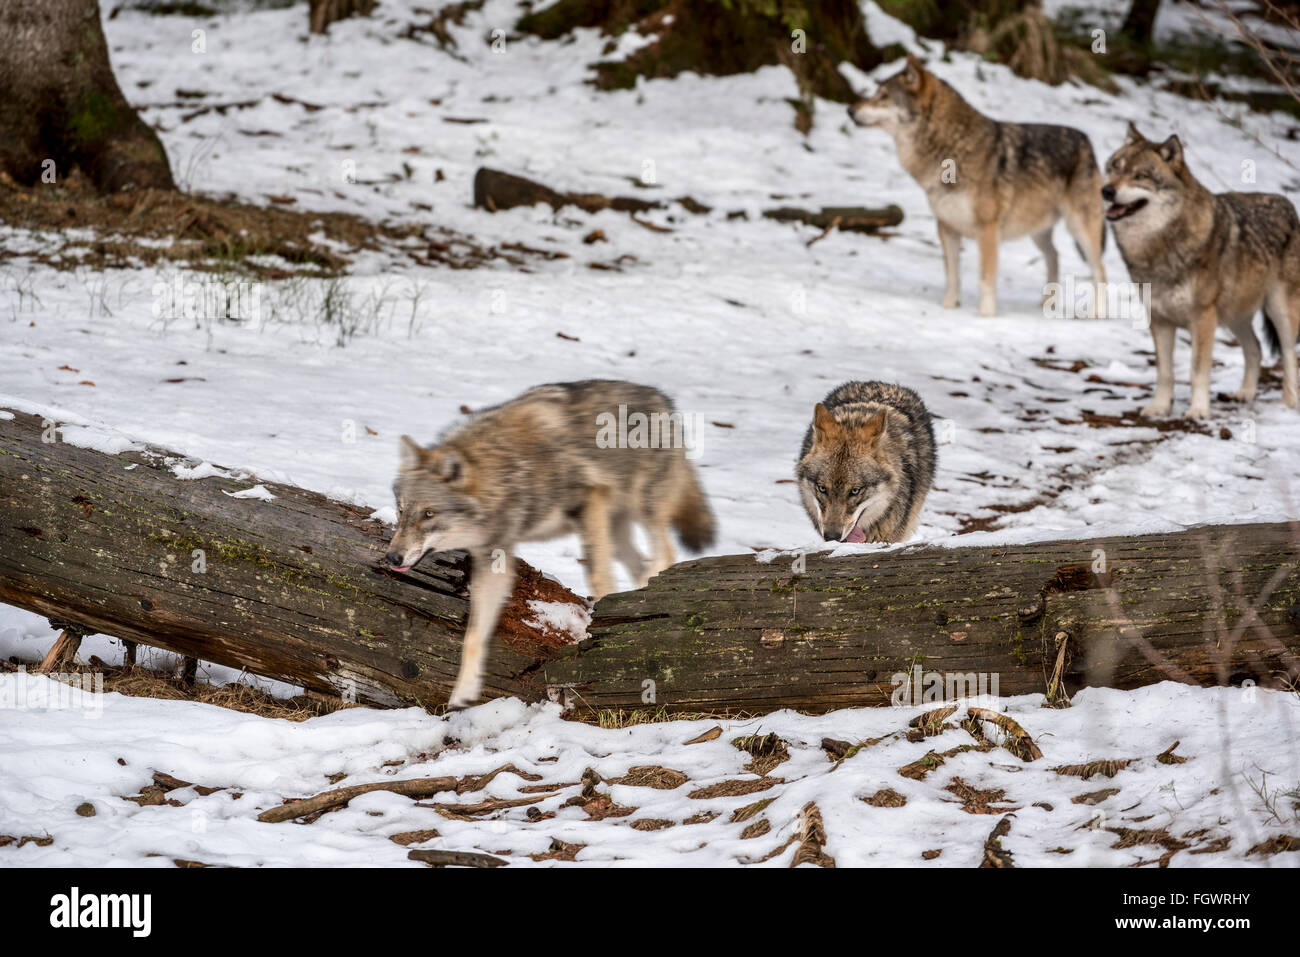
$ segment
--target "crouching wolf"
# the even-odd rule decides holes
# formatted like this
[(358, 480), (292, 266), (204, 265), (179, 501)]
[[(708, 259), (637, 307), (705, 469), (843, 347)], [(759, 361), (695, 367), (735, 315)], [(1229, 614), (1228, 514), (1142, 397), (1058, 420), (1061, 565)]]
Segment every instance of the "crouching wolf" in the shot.
[(902, 386), (880, 382), (853, 381), (837, 387), (815, 406), (813, 422), (804, 437), (796, 472), (801, 498), (808, 515), (826, 541), (865, 542), (901, 542), (912, 534), (933, 479), (936, 455), (931, 417), (918, 394)]
[(1218, 326), (1230, 328), (1244, 351), (1245, 369), (1242, 386), (1235, 397), (1248, 403), (1256, 397), (1262, 352), (1252, 326), (1253, 316), (1263, 307), (1266, 334), (1275, 348), (1281, 346), (1284, 403), (1294, 409), (1298, 405), (1296, 341), (1300, 328), (1300, 220), (1293, 205), (1281, 195), (1264, 193), (1211, 193), (1188, 170), (1180, 140), (1174, 135), (1159, 144), (1149, 141), (1130, 123), (1125, 142), (1107, 162), (1107, 180), (1102, 193), (1119, 248), (1134, 283), (1150, 285), (1150, 327), (1156, 351), (1157, 384), (1154, 398), (1141, 412), (1149, 418), (1169, 415), (1173, 400), (1173, 354), (1177, 328), (1190, 329), (1192, 345), (1191, 399), (1186, 418), (1208, 417), (1212, 346)]
[[(576, 531), (582, 535), (590, 590), (597, 599), (614, 589), (611, 559), (617, 559), (640, 586), (674, 562), (670, 525), (688, 549), (699, 551), (713, 544), (715, 523), (692, 465), (687, 461), (683, 419), (666, 396), (653, 388), (620, 381), (590, 380), (534, 387), (511, 401), (481, 411), (443, 435), (435, 446), (423, 449), (407, 436), (402, 436), (400, 472), (394, 487), (399, 520), (385, 560), (395, 571), (406, 571), (430, 551), (468, 549), (472, 559), (471, 606), (458, 677), (448, 704), (460, 708), (479, 698), (486, 647), (513, 587), (513, 549), (518, 543), (551, 539)], [(611, 436), (602, 423), (632, 420), (639, 412), (652, 428), (625, 436)], [(633, 523), (640, 523), (647, 531), (653, 552), (648, 564), (633, 543)]]
[(906, 68), (881, 84), (874, 96), (857, 100), (848, 110), (853, 121), (863, 127), (880, 127), (893, 136), (902, 166), (923, 187), (936, 220), (946, 271), (945, 309), (960, 304), (960, 249), (963, 236), (977, 240), (980, 263), (980, 316), (995, 315), (999, 242), (1029, 234), (1045, 257), (1049, 285), (1059, 282), (1059, 261), (1051, 236), (1056, 221), (1063, 217), (1095, 281), (1095, 315), (1104, 316), (1104, 223), (1098, 194), (1102, 177), (1086, 134), (1064, 125), (1002, 123), (985, 116), (966, 102), (957, 91), (927, 70), (915, 56), (908, 55)]

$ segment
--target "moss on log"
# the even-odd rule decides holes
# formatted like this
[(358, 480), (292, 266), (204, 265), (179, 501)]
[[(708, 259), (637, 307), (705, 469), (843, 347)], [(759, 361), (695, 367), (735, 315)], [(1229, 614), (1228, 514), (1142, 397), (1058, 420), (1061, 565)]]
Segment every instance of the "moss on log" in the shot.
[[(8, 419), (0, 415), (0, 600), (100, 633), (169, 650), (358, 701), (385, 704), (443, 704), (455, 679), (467, 609), (467, 559), (457, 552), (431, 556), (409, 573), (391, 573), (380, 562), (389, 530), (362, 510), (295, 487), (261, 482), (275, 497), (271, 501), (231, 497), (257, 480), (217, 476), (182, 481), (173, 470), (188, 461), (156, 448), (107, 454), (62, 442), (59, 431), (35, 416), (19, 413)], [(537, 673), (542, 660), (567, 638), (530, 625), (529, 600), (578, 600), (569, 592), (520, 562), (519, 582), (488, 660), (487, 694), (539, 699), (546, 693)]]

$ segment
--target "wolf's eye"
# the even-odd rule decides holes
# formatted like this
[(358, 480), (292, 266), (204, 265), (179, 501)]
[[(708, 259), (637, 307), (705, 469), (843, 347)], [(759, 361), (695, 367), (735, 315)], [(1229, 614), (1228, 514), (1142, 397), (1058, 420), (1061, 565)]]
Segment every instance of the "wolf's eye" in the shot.
[(864, 487), (858, 486), (852, 488), (849, 493), (851, 497), (855, 497), (862, 493)]
[(431, 509), (426, 509), (423, 514), (425, 519), (431, 519), (435, 517), (435, 511)]
[(817, 484), (816, 488), (818, 492), (824, 495), (827, 494), (827, 487), (822, 484)]

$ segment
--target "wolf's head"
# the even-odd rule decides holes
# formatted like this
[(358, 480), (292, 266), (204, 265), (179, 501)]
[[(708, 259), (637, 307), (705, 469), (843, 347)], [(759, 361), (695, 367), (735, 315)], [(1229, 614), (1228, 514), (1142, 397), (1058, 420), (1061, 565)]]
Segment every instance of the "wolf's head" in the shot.
[(873, 95), (856, 100), (849, 108), (849, 115), (857, 125), (865, 127), (878, 127), (890, 132), (911, 123), (928, 108), (931, 90), (937, 79), (926, 70), (919, 58), (909, 54), (904, 69), (881, 83)]
[(1124, 144), (1110, 157), (1105, 166), (1106, 180), (1101, 191), (1107, 219), (1113, 223), (1125, 222), (1125, 229), (1131, 224), (1140, 225), (1144, 229), (1156, 229), (1169, 221), (1177, 212), (1185, 192), (1185, 166), (1182, 145), (1176, 134), (1159, 144), (1147, 140), (1130, 122)]
[(864, 530), (874, 524), (887, 510), (897, 491), (899, 474), (890, 467), (885, 443), (888, 412), (883, 409), (861, 421), (847, 416), (843, 421), (838, 420), (819, 402), (814, 410), (812, 443), (796, 468), (801, 497), (807, 511), (826, 541), (865, 542)]
[(471, 548), (485, 544), (482, 503), (476, 495), (472, 466), (457, 449), (441, 445), (424, 450), (407, 435), (401, 438), (401, 459), (399, 473), (394, 486), (398, 517), (397, 527), (384, 560), (396, 570), (405, 571), (418, 562), (427, 552)]

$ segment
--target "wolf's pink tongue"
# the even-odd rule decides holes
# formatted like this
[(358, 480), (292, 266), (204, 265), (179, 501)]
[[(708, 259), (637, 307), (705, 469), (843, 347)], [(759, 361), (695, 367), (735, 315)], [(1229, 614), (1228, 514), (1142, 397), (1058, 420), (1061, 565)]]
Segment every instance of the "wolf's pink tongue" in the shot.
[(862, 543), (866, 541), (865, 532), (859, 527), (855, 525), (848, 535), (842, 541), (849, 543)]

